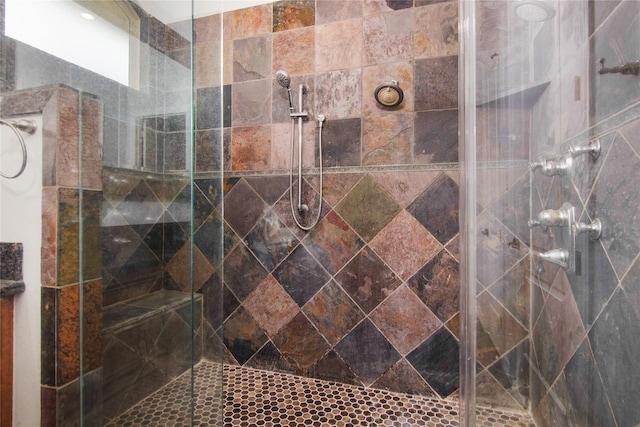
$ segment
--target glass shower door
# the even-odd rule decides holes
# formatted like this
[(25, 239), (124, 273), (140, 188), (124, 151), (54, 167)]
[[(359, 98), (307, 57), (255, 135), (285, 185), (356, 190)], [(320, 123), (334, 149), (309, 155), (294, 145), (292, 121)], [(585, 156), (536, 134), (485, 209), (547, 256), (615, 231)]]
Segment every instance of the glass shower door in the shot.
[(473, 120), (467, 120), (467, 186), (474, 204), (468, 207), (468, 257), (476, 260), (475, 289), (467, 296), (472, 315), (468, 321), (477, 333), (475, 394), (477, 406), (492, 405), (530, 413), (537, 426), (636, 426), (640, 420), (638, 408), (640, 371), (634, 362), (640, 350), (633, 337), (639, 334), (638, 281), (639, 235), (632, 224), (638, 213), (638, 117), (640, 82), (635, 71), (640, 50), (638, 31), (639, 3), (635, 1), (584, 1), (482, 1), (474, 3), (475, 50), (465, 58), (472, 61), (474, 108)]

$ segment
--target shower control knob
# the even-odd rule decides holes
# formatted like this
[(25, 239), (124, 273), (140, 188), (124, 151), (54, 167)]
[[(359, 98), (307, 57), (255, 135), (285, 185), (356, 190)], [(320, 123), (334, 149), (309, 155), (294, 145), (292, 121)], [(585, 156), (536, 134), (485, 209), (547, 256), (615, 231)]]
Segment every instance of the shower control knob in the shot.
[(569, 217), (567, 210), (563, 208), (557, 210), (551, 209), (541, 211), (538, 215), (538, 220), (529, 220), (528, 224), (530, 228), (538, 226), (549, 227), (560, 226), (564, 226), (568, 225), (568, 221)]
[(572, 157), (563, 157), (558, 160), (549, 160), (543, 159), (538, 162), (530, 162), (529, 167), (532, 172), (534, 172), (539, 169), (542, 174), (548, 176), (561, 176), (570, 175), (572, 168)]

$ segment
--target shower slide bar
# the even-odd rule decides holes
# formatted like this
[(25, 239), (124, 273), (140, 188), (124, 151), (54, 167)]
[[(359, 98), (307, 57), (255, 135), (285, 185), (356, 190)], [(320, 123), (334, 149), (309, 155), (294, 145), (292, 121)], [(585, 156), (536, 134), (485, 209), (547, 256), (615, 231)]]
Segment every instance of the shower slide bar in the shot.
[(22, 161), (21, 166), (17, 173), (13, 175), (6, 174), (0, 171), (0, 177), (10, 179), (14, 179), (20, 176), (25, 170), (27, 162), (27, 152), (24, 138), (20, 132), (24, 132), (32, 134), (36, 131), (37, 127), (34, 121), (25, 119), (16, 121), (0, 119), (0, 125), (4, 125), (9, 127), (17, 137), (21, 147), (22, 155)]
[(307, 232), (317, 225), (321, 214), (323, 198), (323, 170), (322, 147), (322, 133), (325, 117), (322, 113), (317, 116), (319, 132), (318, 142), (319, 160), (319, 201), (315, 219), (311, 224), (307, 225), (301, 224), (297, 217), (294, 207), (293, 194), (293, 187), (295, 139), (296, 120), (298, 125), (297, 164), (297, 211), (299, 215), (303, 216), (309, 212), (309, 206), (302, 202), (302, 183), (303, 179), (302, 172), (303, 120), (308, 119), (309, 115), (303, 108), (303, 96), (307, 91), (307, 87), (301, 83), (299, 86), (299, 111), (295, 112), (291, 88), (290, 87), (290, 78), (287, 72), (278, 69), (275, 76), (276, 80), (280, 86), (286, 89), (288, 93), (289, 106), (291, 122), (291, 133), (290, 183), (290, 202), (293, 219), (298, 227)]

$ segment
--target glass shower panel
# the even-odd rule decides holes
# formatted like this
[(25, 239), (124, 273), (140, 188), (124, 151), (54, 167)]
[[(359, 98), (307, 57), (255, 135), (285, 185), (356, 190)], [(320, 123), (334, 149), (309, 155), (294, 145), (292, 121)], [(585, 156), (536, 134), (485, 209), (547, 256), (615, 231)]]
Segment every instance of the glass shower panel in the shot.
[[(219, 171), (221, 162), (213, 154), (220, 139), (215, 129), (194, 139), (195, 74), (193, 66), (193, 2), (135, 1), (88, 1), (8, 0), (1, 2), (7, 17), (2, 26), (2, 105), (3, 115), (41, 114), (43, 122), (42, 339), (32, 346), (42, 348), (42, 374), (32, 393), (42, 395), (41, 419), (63, 424), (120, 425), (123, 418), (135, 413), (134, 405), (151, 396), (143, 405), (178, 424), (192, 420), (193, 367), (205, 354), (209, 361), (219, 362), (215, 345), (203, 344), (202, 337), (214, 335), (208, 325), (219, 311), (219, 263), (222, 241), (218, 210), (221, 181)], [(97, 53), (98, 66), (85, 64), (88, 54), (76, 60), (9, 31), (17, 26), (36, 28), (51, 43), (56, 35), (72, 33), (75, 42)], [(28, 3), (31, 10), (50, 8), (54, 28), (31, 24), (29, 16), (17, 17), (13, 12)], [(210, 35), (207, 61), (219, 61), (219, 31)], [(101, 69), (100, 65), (126, 64), (117, 76)], [(212, 387), (221, 391), (221, 368), (216, 368)], [(167, 385), (172, 399), (154, 393)], [(221, 393), (213, 393), (215, 408), (221, 408)], [(220, 77), (212, 74), (208, 85), (219, 86)], [(90, 33), (96, 23), (103, 31), (94, 38)], [(114, 48), (110, 34), (124, 42)], [(212, 106), (221, 103), (213, 96), (206, 99)], [(203, 148), (197, 157), (193, 147), (198, 144)], [(58, 48), (71, 42), (52, 42)], [(24, 425), (36, 425), (30, 418)]]
[(638, 386), (640, 372), (635, 363), (640, 349), (633, 338), (639, 334), (638, 283), (639, 237), (632, 220), (638, 216), (638, 112), (640, 97), (640, 82), (635, 71), (640, 48), (638, 33), (640, 5), (637, 1), (484, 1), (476, 2), (476, 91), (475, 165), (477, 210), (475, 244), (470, 250), (477, 258), (477, 352), (476, 394), (478, 406), (491, 405), (529, 412), (537, 426), (636, 426), (640, 420)]
[(475, 230), (471, 230), (475, 247), (470, 248), (476, 258), (476, 291), (474, 304), (476, 311), (476, 401), (479, 415), (483, 407), (495, 407), (525, 413), (529, 410), (529, 267), (530, 235), (527, 223), (529, 216), (529, 172), (527, 166), (530, 142), (530, 109), (536, 98), (545, 87), (545, 83), (536, 81), (531, 64), (531, 27), (514, 13), (513, 2), (497, 1), (476, 1), (475, 74), (475, 180), (469, 186), (469, 191), (475, 191)]

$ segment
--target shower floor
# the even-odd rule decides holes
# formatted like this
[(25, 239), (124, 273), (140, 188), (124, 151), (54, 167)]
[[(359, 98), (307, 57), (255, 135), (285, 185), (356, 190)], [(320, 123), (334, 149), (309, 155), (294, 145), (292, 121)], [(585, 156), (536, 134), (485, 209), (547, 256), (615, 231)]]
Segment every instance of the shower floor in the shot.
[[(437, 400), (419, 396), (412, 396), (265, 371), (233, 366), (224, 366), (222, 374), (220, 364), (204, 361), (195, 366), (194, 393), (195, 397), (194, 426), (332, 426), (426, 426), (435, 427), (458, 426), (457, 402)], [(106, 425), (110, 427), (145, 426), (161, 427), (190, 426), (189, 402), (190, 390), (190, 374), (186, 373)], [(481, 408), (477, 412), (477, 426), (488, 427), (534, 427), (529, 415)], [(224, 409), (218, 408), (222, 392), (219, 379), (224, 375)]]

